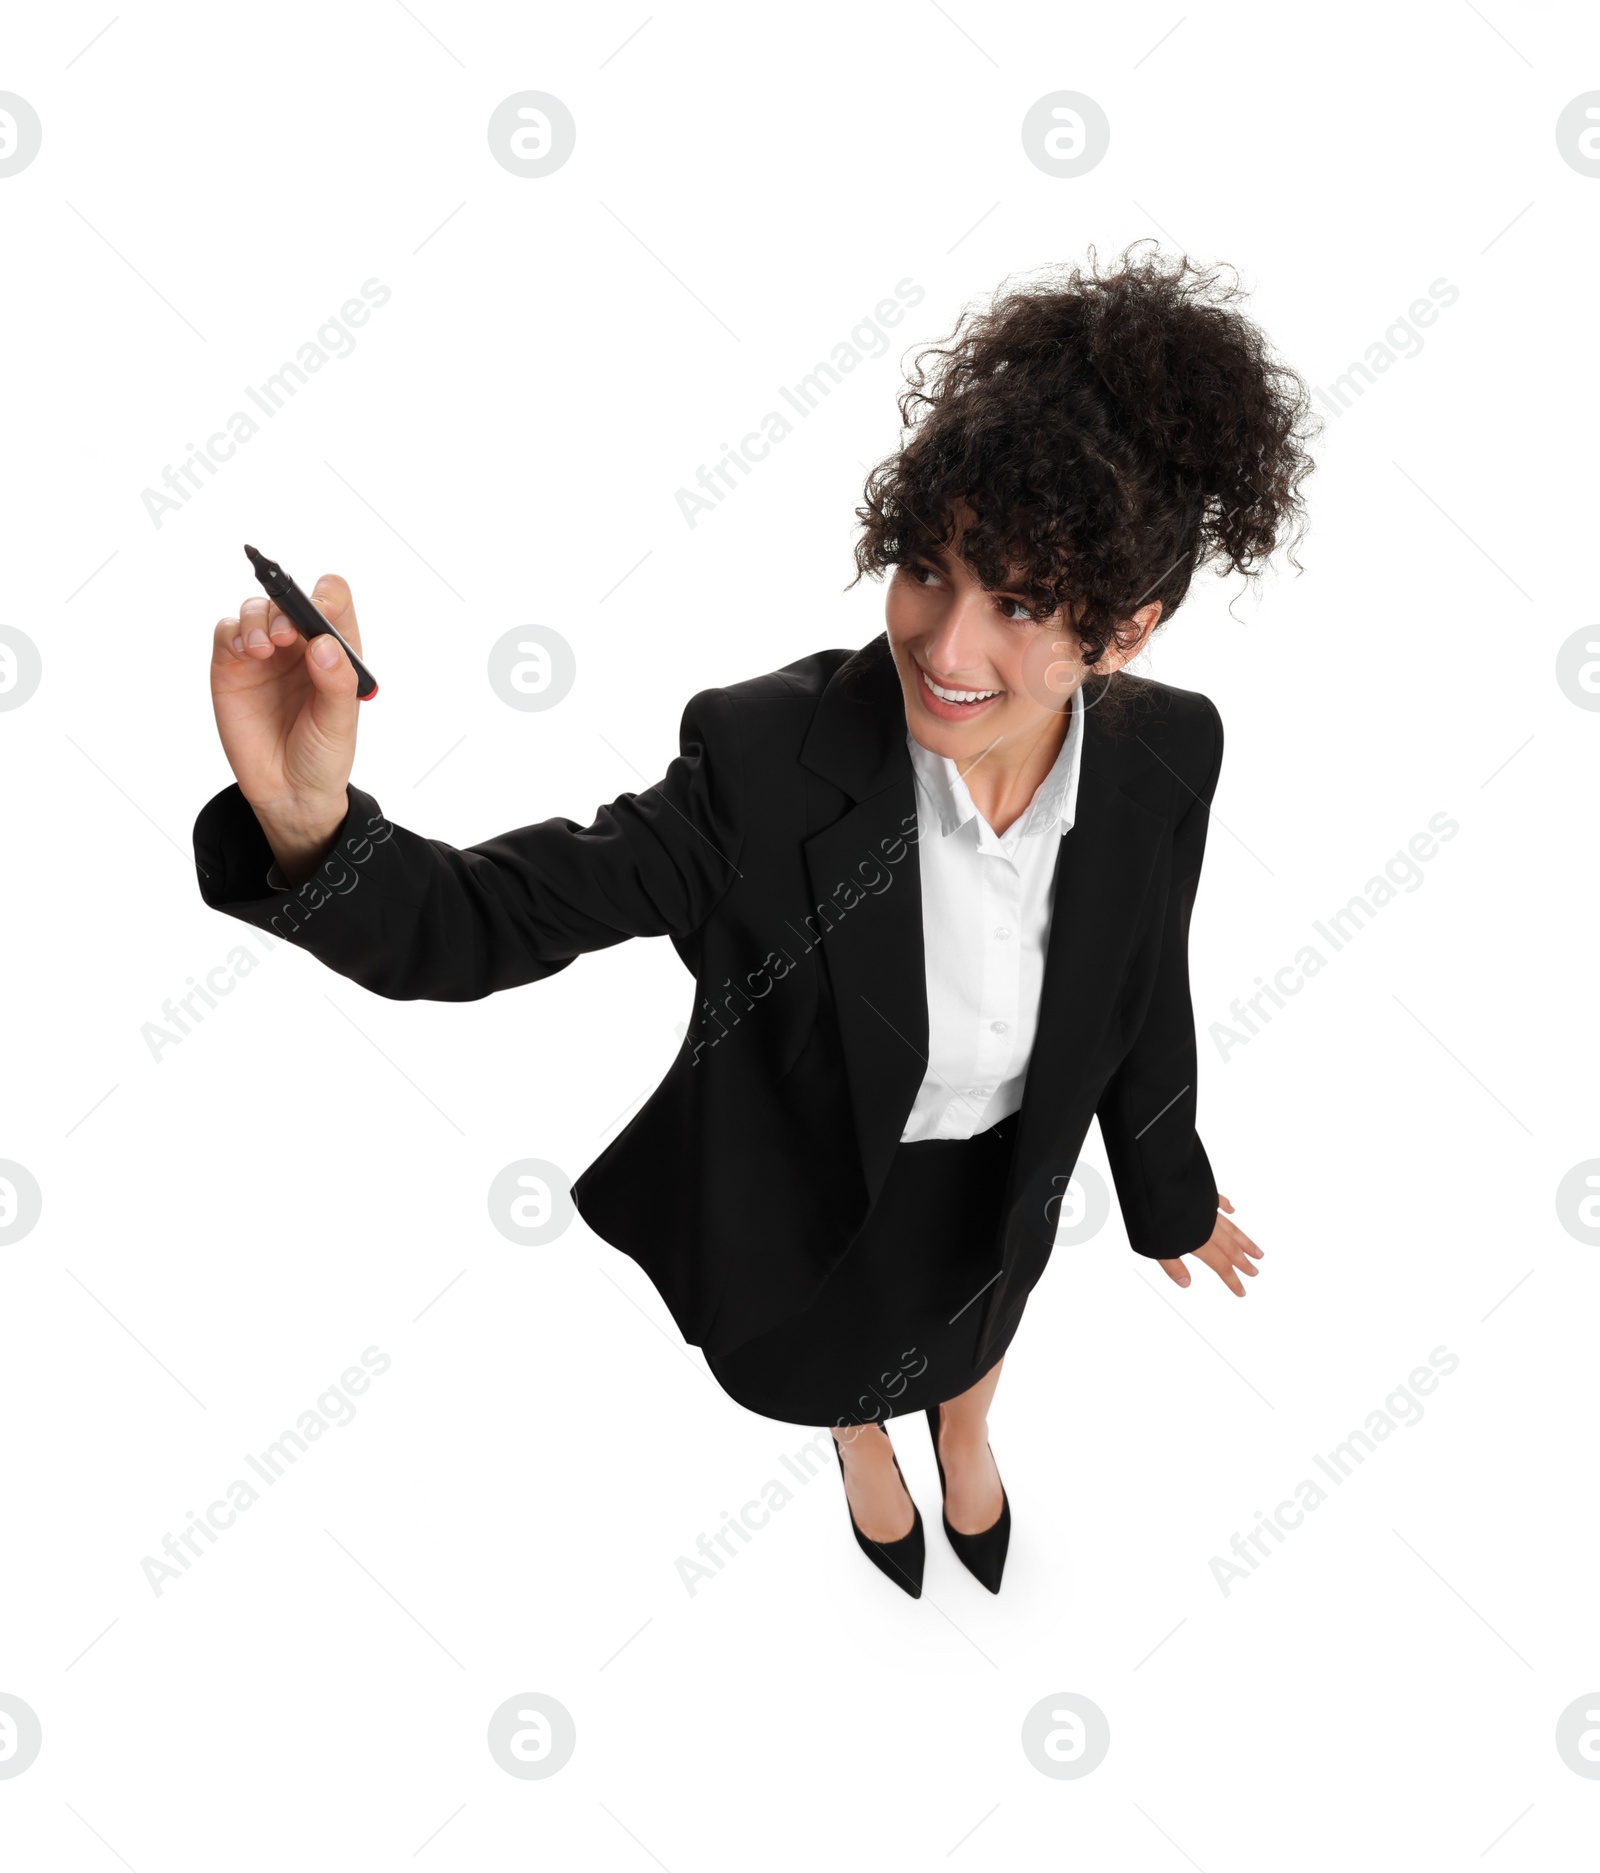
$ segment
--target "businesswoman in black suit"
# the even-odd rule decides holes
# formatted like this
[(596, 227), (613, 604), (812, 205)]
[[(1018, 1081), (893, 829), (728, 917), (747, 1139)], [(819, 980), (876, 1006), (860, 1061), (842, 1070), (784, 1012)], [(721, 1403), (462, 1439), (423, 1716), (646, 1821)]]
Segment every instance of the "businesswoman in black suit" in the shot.
[[(602, 807), (588, 827), (557, 816), (460, 850), (397, 826), (353, 784), (357, 677), (331, 636), (308, 643), (268, 599), (252, 596), (215, 630), (211, 684), (219, 732), (236, 780), (199, 813), (194, 846), (204, 901), (287, 940), (378, 995), (462, 1001), (543, 979), (626, 937), (669, 936), (696, 982), (692, 1021), (666, 1079), (571, 1191), (590, 1227), (641, 1265), (726, 1392), (760, 1414), (833, 1429), (856, 1540), (894, 1582), (920, 1593), (924, 1533), (885, 1432), (887, 1419), (926, 1411), (939, 1463), (946, 1536), (972, 1573), (998, 1591), (1011, 1520), (986, 1424), (1002, 1361), (1045, 1263), (1089, 1120), (1098, 1117), (1131, 1245), (1186, 1287), (1191, 1256), (1241, 1294), (1261, 1250), (1231, 1221), (1195, 1127), (1197, 1058), (1185, 947), (1224, 742), (1212, 702), (1122, 668), (1179, 605), (1199, 564), (1251, 574), (1300, 523), (1311, 421), (1302, 381), (1276, 360), (1217, 272), (1130, 251), (1101, 274), (1092, 263), (1007, 294), (918, 357), (899, 405), (908, 438), (867, 480), (856, 574), (890, 572), (886, 632), (859, 650), (831, 649), (691, 697), (665, 778)], [(349, 587), (329, 574), (314, 595), (345, 638), (362, 647)]]

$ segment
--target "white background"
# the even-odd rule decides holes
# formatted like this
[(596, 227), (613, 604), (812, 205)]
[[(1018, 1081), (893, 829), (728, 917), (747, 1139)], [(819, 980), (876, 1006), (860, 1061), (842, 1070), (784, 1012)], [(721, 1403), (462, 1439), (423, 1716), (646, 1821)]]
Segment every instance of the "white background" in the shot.
[[(21, 1869), (809, 1865), (1347, 1866), (1577, 1864), (1600, 1797), (1556, 1752), (1557, 1716), (1600, 1685), (1593, 1583), (1594, 1250), (1561, 1226), (1556, 1186), (1597, 1152), (1589, 959), (1597, 718), (1556, 684), (1559, 646), (1593, 624), (1594, 228), (1600, 185), (1560, 159), (1555, 118), (1600, 79), (1600, 27), (1577, 6), (1024, 6), (328, 6), (174, 6), (13, 14), (0, 76), (43, 120), (40, 157), (0, 185), (6, 389), (4, 623), (38, 644), (44, 682), (0, 727), (7, 892), (1, 1153), (39, 1180), (42, 1220), (0, 1253), (1, 1689), (39, 1713), (42, 1754), (0, 1792), (7, 1861)], [(364, 713), (356, 778), (400, 824), (458, 844), (597, 805), (660, 776), (690, 694), (881, 630), (882, 589), (844, 591), (865, 467), (897, 446), (900, 359), (1011, 275), (1144, 237), (1238, 268), (1281, 355), (1325, 387), (1441, 277), (1459, 298), (1322, 436), (1302, 559), (1250, 593), (1205, 575), (1137, 668), (1215, 699), (1228, 735), (1192, 946), (1207, 1152), (1265, 1262), (1243, 1303), (1202, 1269), (1186, 1294), (1129, 1252), (1119, 1221), (1053, 1259), (1007, 1362), (991, 1425), (1016, 1522), (1003, 1593), (985, 1594), (944, 1545), (926, 1428), (905, 1422), (896, 1446), (930, 1532), (925, 1598), (902, 1596), (857, 1553), (830, 1452), (803, 1486), (781, 1464), (808, 1440), (723, 1396), (638, 1269), (577, 1223), (552, 1246), (515, 1246), (489, 1220), (490, 1180), (524, 1156), (580, 1172), (666, 1070), (691, 984), (664, 940), (587, 957), (556, 980), (473, 1005), (385, 1003), (281, 945), (158, 1061), (144, 1028), (252, 933), (201, 904), (189, 829), (227, 776), (206, 695), (211, 628), (254, 589), (239, 543), (351, 581), (381, 698)], [(906, 278), (927, 295), (901, 327), (713, 513), (689, 528), (674, 496)], [(140, 497), (374, 276), (393, 294), (339, 358), (159, 528)], [(393, 1362), (338, 1427), (158, 1597), (140, 1567), (372, 1345)], [(1209, 1032), (1440, 812), (1460, 831), (1287, 1008), (1224, 1061)], [(1440, 1346), (1460, 1361), (1406, 1426), (1228, 1594), (1211, 1566)], [(515, 178), (490, 157), (489, 113), (521, 89), (555, 93), (578, 122), (575, 156), (547, 179)], [(1089, 93), (1111, 120), (1110, 154), (1083, 178), (1049, 178), (1023, 152), (1023, 113), (1054, 89)], [(524, 1691), (559, 1699), (577, 1725), (572, 1761), (543, 1781), (503, 1774), (484, 1741), (491, 1711)], [(570, 639), (579, 680), (548, 714), (506, 708), (485, 679), (489, 646), (528, 623)], [(1082, 1780), (1042, 1776), (1020, 1746), (1025, 1714), (1068, 1691), (1106, 1712), (1110, 1754)], [(676, 1563), (777, 1476), (793, 1499), (694, 1594)]]

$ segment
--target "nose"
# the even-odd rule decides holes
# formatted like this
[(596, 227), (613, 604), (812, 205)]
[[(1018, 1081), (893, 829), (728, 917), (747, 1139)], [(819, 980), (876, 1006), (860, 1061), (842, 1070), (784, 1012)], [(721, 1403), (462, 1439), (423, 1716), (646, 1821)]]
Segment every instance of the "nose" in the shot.
[(984, 608), (992, 601), (981, 588), (971, 587), (956, 595), (925, 642), (925, 662), (937, 681), (972, 676), (982, 671), (987, 661), (985, 645), (988, 619)]

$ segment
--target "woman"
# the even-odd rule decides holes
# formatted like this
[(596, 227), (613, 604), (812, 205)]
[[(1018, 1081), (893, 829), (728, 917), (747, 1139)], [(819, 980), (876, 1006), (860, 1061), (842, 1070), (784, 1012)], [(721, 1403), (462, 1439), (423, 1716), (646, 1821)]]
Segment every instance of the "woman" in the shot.
[[(595, 1232), (639, 1262), (729, 1395), (779, 1421), (830, 1425), (860, 1547), (907, 1593), (920, 1594), (925, 1544), (884, 1421), (925, 1410), (939, 1463), (947, 1538), (972, 1573), (998, 1591), (1011, 1518), (986, 1426), (1003, 1358), (1046, 1261), (1084, 1134), (1097, 1114), (1131, 1244), (1186, 1287), (1191, 1254), (1240, 1294), (1261, 1252), (1229, 1218), (1195, 1128), (1197, 1064), (1185, 945), (1222, 753), (1222, 723), (1209, 699), (1123, 670), (1181, 601), (1198, 564), (1251, 574), (1299, 519), (1310, 423), (1302, 381), (1275, 361), (1216, 273), (1129, 252), (1102, 275), (1091, 265), (1004, 296), (917, 360), (899, 408), (910, 438), (868, 479), (855, 574), (891, 572), (884, 634), (860, 650), (828, 650), (691, 698), (665, 779), (601, 808), (590, 826), (555, 817), (459, 851), (393, 824), (350, 779), (357, 731), (356, 674), (329, 635), (308, 644), (266, 598), (251, 597), (215, 630), (211, 680), (218, 728), (236, 780), (201, 811), (194, 836), (202, 894), (211, 906), (283, 936), (378, 995), (464, 1001), (554, 975), (581, 954), (636, 936), (669, 936), (696, 980), (695, 1013), (667, 1078), (571, 1192)], [(314, 594), (345, 638), (362, 645), (348, 586), (330, 574)]]

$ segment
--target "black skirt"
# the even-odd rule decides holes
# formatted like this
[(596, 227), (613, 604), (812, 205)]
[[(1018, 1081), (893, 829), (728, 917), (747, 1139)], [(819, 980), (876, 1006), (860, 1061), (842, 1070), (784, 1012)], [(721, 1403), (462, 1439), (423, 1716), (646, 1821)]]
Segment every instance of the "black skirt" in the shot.
[(752, 1412), (781, 1421), (811, 1426), (863, 1424), (915, 1413), (965, 1392), (1001, 1357), (1021, 1320), (1019, 1307), (979, 1371), (976, 1346), (988, 1289), (999, 1268), (1002, 1206), (1019, 1116), (1016, 1112), (968, 1140), (926, 1140), (898, 1145), (878, 1201), (808, 1309), (706, 1363), (725, 1392)]

